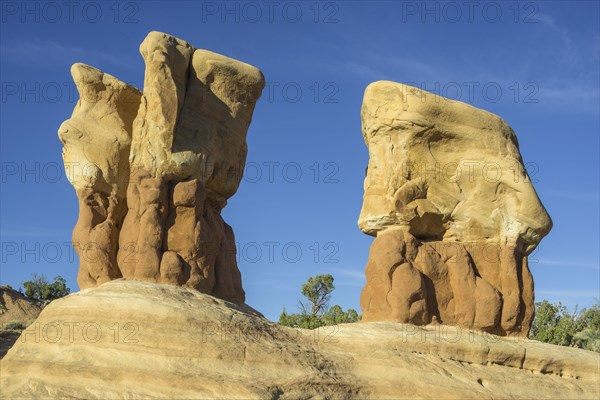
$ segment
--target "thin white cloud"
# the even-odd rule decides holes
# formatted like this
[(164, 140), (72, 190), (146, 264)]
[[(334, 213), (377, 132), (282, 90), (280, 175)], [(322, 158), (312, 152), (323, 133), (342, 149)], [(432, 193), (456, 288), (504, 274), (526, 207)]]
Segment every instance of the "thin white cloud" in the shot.
[(264, 280), (260, 281), (243, 281), (244, 286), (261, 288), (264, 287), (275, 288), (279, 291), (284, 291), (297, 290), (297, 287), (290, 285), (282, 284), (280, 280), (277, 280), (274, 286), (274, 280)]
[[(515, 87), (518, 87), (518, 101), (535, 101), (538, 107), (560, 108), (585, 113), (598, 114), (600, 98), (597, 75), (599, 57), (600, 35), (596, 34), (585, 41), (574, 41), (570, 31), (562, 26), (560, 18), (544, 14), (536, 14), (540, 27), (530, 38), (532, 42), (527, 54), (514, 54), (514, 59), (510, 60), (510, 68), (500, 68), (494, 63), (484, 64), (476, 61), (469, 65), (455, 64), (452, 60), (442, 63), (421, 62), (412, 55), (375, 53), (371, 51), (362, 51), (359, 62), (348, 61), (336, 67), (360, 77), (366, 77), (371, 80), (390, 79), (394, 80), (422, 82), (428, 85), (455, 83), (460, 85), (468, 81), (482, 84), (494, 82), (502, 88), (504, 94), (503, 99), (511, 100), (516, 96)], [(543, 60), (548, 60), (553, 64), (550, 68)], [(482, 100), (479, 92), (476, 99)], [(458, 100), (469, 101), (466, 97)]]
[(418, 77), (419, 81), (418, 83), (427, 79), (434, 79), (437, 81), (444, 81), (445, 73), (422, 61), (404, 55), (384, 54), (370, 52), (360, 57), (369, 60), (369, 65), (350, 61), (343, 62), (339, 64), (329, 66), (337, 69), (341, 68), (351, 74), (367, 78), (371, 80), (379, 80), (389, 78), (393, 76), (397, 77), (404, 76), (408, 80)]
[(349, 278), (363, 280), (365, 279), (365, 275), (363, 270), (358, 270), (346, 268), (329, 268), (326, 273), (332, 274), (335, 278), (336, 275), (340, 275)]
[(33, 63), (37, 64), (41, 59), (46, 64), (64, 64), (66, 59), (68, 64), (79, 62), (92, 64), (101, 62), (126, 67), (132, 64), (132, 55), (118, 55), (113, 53), (103, 52), (95, 48), (85, 48), (74, 46), (67, 46), (54, 41), (32, 41), (14, 42), (12, 41), (7, 44), (3, 44), (0, 50), (4, 61), (14, 63), (31, 65)]
[(543, 289), (536, 289), (535, 291), (536, 295), (541, 295), (563, 297), (583, 297), (596, 298), (600, 297), (600, 290), (565, 290)]
[(342, 68), (343, 68), (350, 73), (354, 75), (365, 77), (371, 80), (376, 80), (381, 79), (382, 74), (379, 72), (368, 66), (356, 63), (351, 62), (347, 62), (342, 64)]
[(0, 236), (4, 240), (10, 237), (50, 237), (59, 238), (67, 236), (70, 239), (72, 232), (48, 230), (48, 229), (36, 227), (29, 228), (25, 228), (13, 230), (4, 230), (0, 231)]
[(586, 103), (593, 102), (597, 103), (600, 98), (600, 89), (588, 86), (579, 86), (559, 87), (553, 86), (555, 87), (540, 87), (539, 94), (540, 101), (548, 100), (559, 101), (565, 104), (575, 102), (576, 105), (586, 106)]
[(552, 16), (545, 14), (536, 14), (536, 19), (551, 30), (554, 31), (565, 45), (570, 46), (572, 45), (572, 41), (570, 37), (569, 31), (565, 28), (559, 27), (557, 24), (557, 19)]
[[(544, 14), (539, 14), (535, 16), (546, 29), (546, 35), (551, 35), (556, 38), (559, 45), (553, 46), (553, 51), (558, 54), (555, 60), (559, 60), (564, 68), (559, 76), (546, 80), (540, 84), (539, 101), (546, 101), (565, 106), (574, 106), (581, 110), (598, 113), (598, 103), (600, 99), (600, 91), (597, 85), (598, 53), (600, 40), (598, 33), (588, 41), (579, 43), (574, 42), (568, 29), (560, 26), (559, 18)], [(565, 81), (564, 77), (568, 73), (571, 78)]]
[(558, 260), (540, 259), (535, 262), (529, 261), (529, 267), (536, 266), (541, 266), (539, 267), (550, 266), (562, 267), (573, 268), (580, 268), (596, 270), (600, 270), (599, 262), (594, 263), (592, 262), (579, 262), (575, 261), (575, 262), (567, 260)]
[(589, 200), (600, 201), (600, 193), (584, 192), (575, 192), (570, 190), (560, 191), (556, 191), (552, 190), (546, 191), (546, 190), (542, 192), (543, 197), (549, 196), (550, 197), (556, 197), (568, 199), (579, 200)]
[(336, 281), (335, 284), (336, 287), (348, 287), (359, 288), (363, 288), (365, 284), (364, 282), (352, 282), (342, 281), (340, 282)]

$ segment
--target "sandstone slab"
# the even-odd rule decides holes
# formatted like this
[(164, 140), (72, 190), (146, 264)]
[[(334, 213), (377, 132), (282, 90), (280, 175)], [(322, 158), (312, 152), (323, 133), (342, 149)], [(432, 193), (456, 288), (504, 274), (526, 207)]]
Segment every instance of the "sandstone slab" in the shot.
[(596, 399), (599, 394), (599, 359), (597, 353), (545, 344), (519, 338), (507, 338), (441, 325), (418, 326), (391, 322), (356, 323), (311, 330), (292, 329), (273, 324), (247, 306), (234, 304), (182, 287), (137, 281), (115, 280), (52, 302), (26, 331), (0, 363), (1, 398), (83, 398), (100, 399), (153, 398), (186, 399), (218, 398), (227, 399), (286, 399), (309, 398), (323, 399), (406, 398), (471, 399)]

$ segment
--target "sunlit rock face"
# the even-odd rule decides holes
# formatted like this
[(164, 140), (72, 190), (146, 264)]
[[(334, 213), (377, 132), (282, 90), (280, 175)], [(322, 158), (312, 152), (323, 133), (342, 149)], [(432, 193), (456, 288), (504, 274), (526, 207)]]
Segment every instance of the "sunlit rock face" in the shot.
[(146, 65), (143, 93), (111, 76), (91, 67), (77, 63), (71, 71), (81, 95), (71, 119), (65, 121), (58, 132), (64, 145), (63, 156), (67, 172), (80, 200), (80, 215), (73, 236), (81, 260), (78, 281), (80, 288), (93, 287), (112, 279), (125, 278), (186, 286), (238, 303), (244, 301), (244, 292), (236, 262), (234, 232), (219, 214), (239, 186), (247, 153), (246, 136), (255, 105), (264, 87), (264, 77), (258, 69), (242, 62), (205, 50), (196, 49), (185, 41), (160, 32), (150, 32), (139, 48)]
[(389, 320), (426, 324), (432, 321), (481, 329), (500, 334), (528, 334), (533, 315), (533, 281), (527, 265), (527, 257), (552, 227), (552, 221), (538, 198), (525, 169), (514, 132), (500, 117), (458, 101), (453, 101), (416, 88), (388, 81), (380, 81), (369, 85), (365, 92), (361, 114), (363, 134), (370, 156), (364, 187), (364, 200), (358, 223), (363, 232), (375, 236), (366, 270), (367, 282), (361, 297), (364, 321)]
[(63, 157), (67, 177), (75, 189), (79, 202), (79, 217), (73, 232), (73, 244), (80, 257), (80, 267), (78, 277), (78, 283), (81, 288), (91, 287), (122, 276), (117, 264), (117, 257), (120, 227), (127, 210), (126, 195), (129, 177), (129, 158), (132, 134), (132, 125), (140, 104), (141, 92), (116, 78), (97, 69), (83, 64), (74, 64), (70, 70), (80, 96), (70, 119), (66, 120), (59, 129), (59, 137), (63, 144)]
[(113, 280), (105, 284), (52, 301), (23, 333), (0, 363), (0, 385), (3, 399), (48, 399), (98, 399), (228, 399), (343, 399), (348, 400), (383, 399), (599, 399), (598, 353), (533, 341), (494, 337), (476, 331), (461, 335), (461, 329), (448, 326), (418, 326), (393, 323), (350, 323), (314, 330), (287, 327), (267, 320), (250, 307), (230, 303), (184, 287), (128, 280)]

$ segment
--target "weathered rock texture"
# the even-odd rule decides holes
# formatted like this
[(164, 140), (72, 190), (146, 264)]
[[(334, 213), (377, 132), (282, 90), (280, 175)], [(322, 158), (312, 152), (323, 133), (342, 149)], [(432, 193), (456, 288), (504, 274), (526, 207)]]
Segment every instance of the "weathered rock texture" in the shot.
[(2, 398), (171, 399), (385, 399), (429, 398), (438, 399), (598, 399), (599, 393), (598, 354), (582, 350), (551, 345), (523, 339), (507, 338), (444, 326), (418, 326), (386, 322), (345, 324), (312, 331), (287, 328), (271, 323), (246, 306), (233, 304), (182, 287), (124, 280), (117, 280), (51, 302), (0, 363), (0, 392)]
[(10, 326), (12, 322), (17, 322), (26, 326), (35, 320), (41, 311), (41, 307), (33, 301), (22, 294), (8, 286), (0, 286), (0, 359), (2, 359), (7, 352), (13, 345), (20, 335), (20, 330)]
[(220, 211), (239, 186), (247, 153), (246, 136), (254, 108), (264, 86), (263, 74), (254, 67), (209, 51), (196, 49), (187, 42), (161, 32), (151, 32), (139, 47), (146, 65), (143, 93), (111, 76), (84, 64), (74, 64), (72, 74), (81, 95), (72, 117), (59, 128), (66, 171), (80, 201), (80, 215), (72, 236), (81, 260), (77, 283), (83, 290), (120, 277), (187, 286), (238, 303), (244, 301), (244, 293), (235, 257), (235, 243), (232, 229), (222, 219)]
[(140, 104), (141, 93), (136, 89), (97, 69), (83, 64), (76, 64), (70, 69), (80, 97), (71, 118), (63, 123), (59, 129), (59, 137), (63, 144), (63, 157), (67, 177), (75, 188), (79, 203), (79, 217), (73, 232), (73, 243), (80, 257), (80, 265), (78, 282), (81, 288), (94, 286), (122, 276), (117, 263), (118, 240), (119, 230), (127, 209), (126, 193), (129, 177), (129, 164), (128, 159), (130, 152), (132, 124)]
[(40, 306), (30, 299), (26, 297), (21, 293), (8, 286), (0, 286), (0, 327), (7, 323), (15, 321), (27, 325), (37, 318), (41, 310)]
[(436, 320), (441, 323), (475, 328), (502, 335), (514, 334), (527, 336), (534, 313), (533, 280), (527, 265), (527, 257), (550, 230), (552, 222), (534, 190), (523, 163), (514, 132), (500, 117), (480, 109), (399, 83), (380, 81), (369, 85), (365, 92), (361, 115), (363, 134), (370, 156), (365, 185), (364, 200), (358, 224), (363, 232), (375, 236), (366, 270), (367, 283), (360, 297), (364, 320), (409, 322), (420, 325)]

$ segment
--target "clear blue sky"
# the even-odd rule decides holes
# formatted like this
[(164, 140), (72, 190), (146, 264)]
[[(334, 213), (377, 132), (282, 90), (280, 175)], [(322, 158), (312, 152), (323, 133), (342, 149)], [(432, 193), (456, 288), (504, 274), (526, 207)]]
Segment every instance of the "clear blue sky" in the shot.
[(142, 88), (144, 65), (137, 48), (150, 30), (170, 33), (195, 45), (242, 60), (261, 68), (268, 82), (248, 133), (248, 174), (222, 214), (235, 231), (247, 303), (276, 320), (283, 306), (295, 312), (301, 285), (309, 276), (330, 272), (335, 278), (334, 303), (359, 310), (359, 295), (364, 282), (364, 268), (372, 238), (361, 233), (356, 224), (362, 201), (364, 172), (369, 157), (360, 132), (360, 109), (363, 91), (370, 82), (383, 79), (422, 85), (425, 89), (464, 101), (502, 116), (515, 130), (537, 190), (555, 225), (532, 258), (537, 300), (561, 301), (569, 306), (588, 306), (599, 296), (599, 2), (483, 2), (471, 9), (463, 3), (414, 2), (228, 2), (225, 10), (222, 2), (75, 2), (73, 9), (61, 2), (7, 2), (2, 2), (1, 49), (1, 223), (2, 259), (0, 282), (17, 287), (34, 272), (64, 276), (75, 291), (78, 260), (68, 245), (78, 210), (76, 195), (62, 172), (61, 145), (56, 132), (61, 122), (69, 117), (78, 98), (68, 71), (74, 62), (84, 62)]

